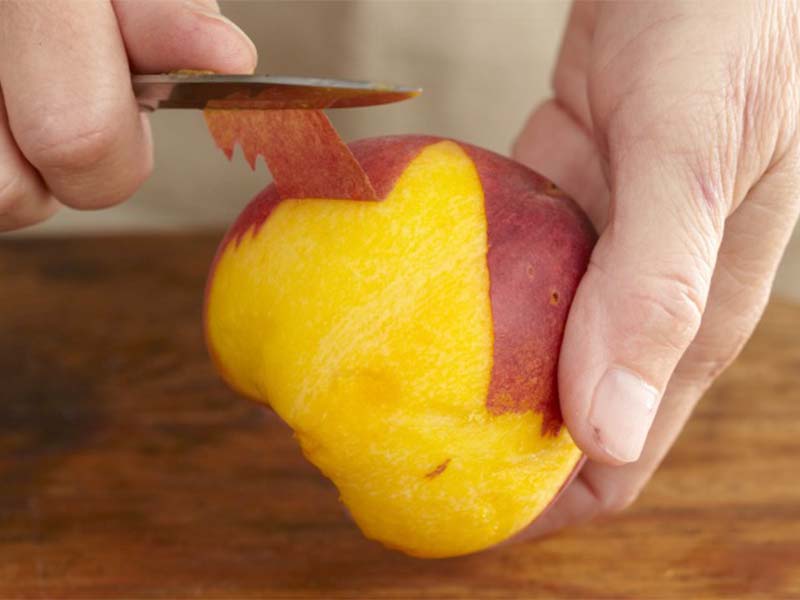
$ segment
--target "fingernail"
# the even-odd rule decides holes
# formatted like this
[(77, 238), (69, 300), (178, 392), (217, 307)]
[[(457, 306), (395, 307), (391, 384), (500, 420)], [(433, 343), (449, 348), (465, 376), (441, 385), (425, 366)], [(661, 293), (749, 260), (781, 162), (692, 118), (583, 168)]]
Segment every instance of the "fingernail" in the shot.
[(256, 46), (246, 33), (235, 23), (220, 13), (218, 9), (216, 1), (210, 0), (184, 0), (184, 4), (195, 14), (204, 18), (208, 18), (225, 24), (228, 28), (234, 32), (245, 42), (249, 49), (251, 54), (251, 72), (256, 67), (258, 56)]
[(605, 373), (596, 387), (589, 414), (589, 422), (593, 429), (597, 443), (609, 456), (618, 461), (627, 463), (636, 461), (640, 456), (655, 415), (659, 397), (659, 391), (628, 370), (617, 368), (611, 368)]

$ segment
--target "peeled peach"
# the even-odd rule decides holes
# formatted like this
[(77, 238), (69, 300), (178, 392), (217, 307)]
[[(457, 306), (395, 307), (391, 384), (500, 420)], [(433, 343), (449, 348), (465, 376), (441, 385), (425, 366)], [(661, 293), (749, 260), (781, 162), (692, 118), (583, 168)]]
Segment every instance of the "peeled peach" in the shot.
[(221, 244), (208, 283), (205, 318), (208, 346), (222, 375), (235, 390), (270, 405), (293, 428), (307, 458), (334, 482), (354, 519), (368, 537), (418, 557), (442, 557), (468, 553), (492, 546), (524, 528), (550, 504), (578, 466), (581, 455), (561, 421), (555, 371), (567, 312), (595, 239), (591, 226), (575, 204), (544, 178), (505, 157), (459, 142), (423, 136), (404, 136), (363, 140), (351, 146), (356, 171), (363, 169), (366, 185), (346, 183), (368, 198), (346, 199), (302, 190), (305, 169), (308, 180), (329, 177), (333, 188), (351, 176), (323, 161), (295, 161), (291, 175), (301, 188), (283, 195), (279, 177), (250, 203)]

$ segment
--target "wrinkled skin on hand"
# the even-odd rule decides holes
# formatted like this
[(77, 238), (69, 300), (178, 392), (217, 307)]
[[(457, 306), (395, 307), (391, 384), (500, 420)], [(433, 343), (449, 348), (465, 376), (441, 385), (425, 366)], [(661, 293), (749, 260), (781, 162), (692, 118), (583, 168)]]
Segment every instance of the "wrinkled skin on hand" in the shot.
[(559, 383), (563, 413), (571, 434), (590, 459), (556, 505), (527, 533), (538, 535), (623, 509), (634, 500), (669, 449), (704, 391), (738, 354), (762, 314), (781, 255), (800, 211), (798, 127), (798, 60), (800, 37), (797, 2), (645, 2), (575, 3), (553, 76), (554, 96), (534, 111), (515, 144), (514, 157), (550, 178), (579, 202), (601, 234), (568, 319), (560, 362)]

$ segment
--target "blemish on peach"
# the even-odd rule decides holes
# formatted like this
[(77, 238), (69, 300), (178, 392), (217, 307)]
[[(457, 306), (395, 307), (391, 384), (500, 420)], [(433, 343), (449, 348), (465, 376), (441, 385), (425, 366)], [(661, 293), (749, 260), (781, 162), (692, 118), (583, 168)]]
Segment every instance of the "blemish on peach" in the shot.
[(427, 479), (433, 479), (438, 476), (445, 471), (452, 459), (450, 457), (437, 466), (431, 471), (423, 476)]

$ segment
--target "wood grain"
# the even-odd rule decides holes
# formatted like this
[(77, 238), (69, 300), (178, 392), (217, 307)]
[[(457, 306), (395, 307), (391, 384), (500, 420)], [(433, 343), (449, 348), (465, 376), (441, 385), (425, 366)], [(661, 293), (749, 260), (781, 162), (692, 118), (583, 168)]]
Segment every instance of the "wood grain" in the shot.
[(537, 597), (645, 598), (800, 597), (800, 306), (774, 302), (743, 355), (707, 395), (667, 460), (634, 508), (614, 520), (550, 538), (459, 559), (420, 562), (367, 542), (346, 518), (333, 487), (304, 461), (289, 431), (269, 411), (228, 391), (214, 373), (204, 351), (200, 321), (203, 284), (218, 236), (198, 235), (45, 241), (0, 241), (0, 597), (84, 598), (153, 597), (486, 598)]

